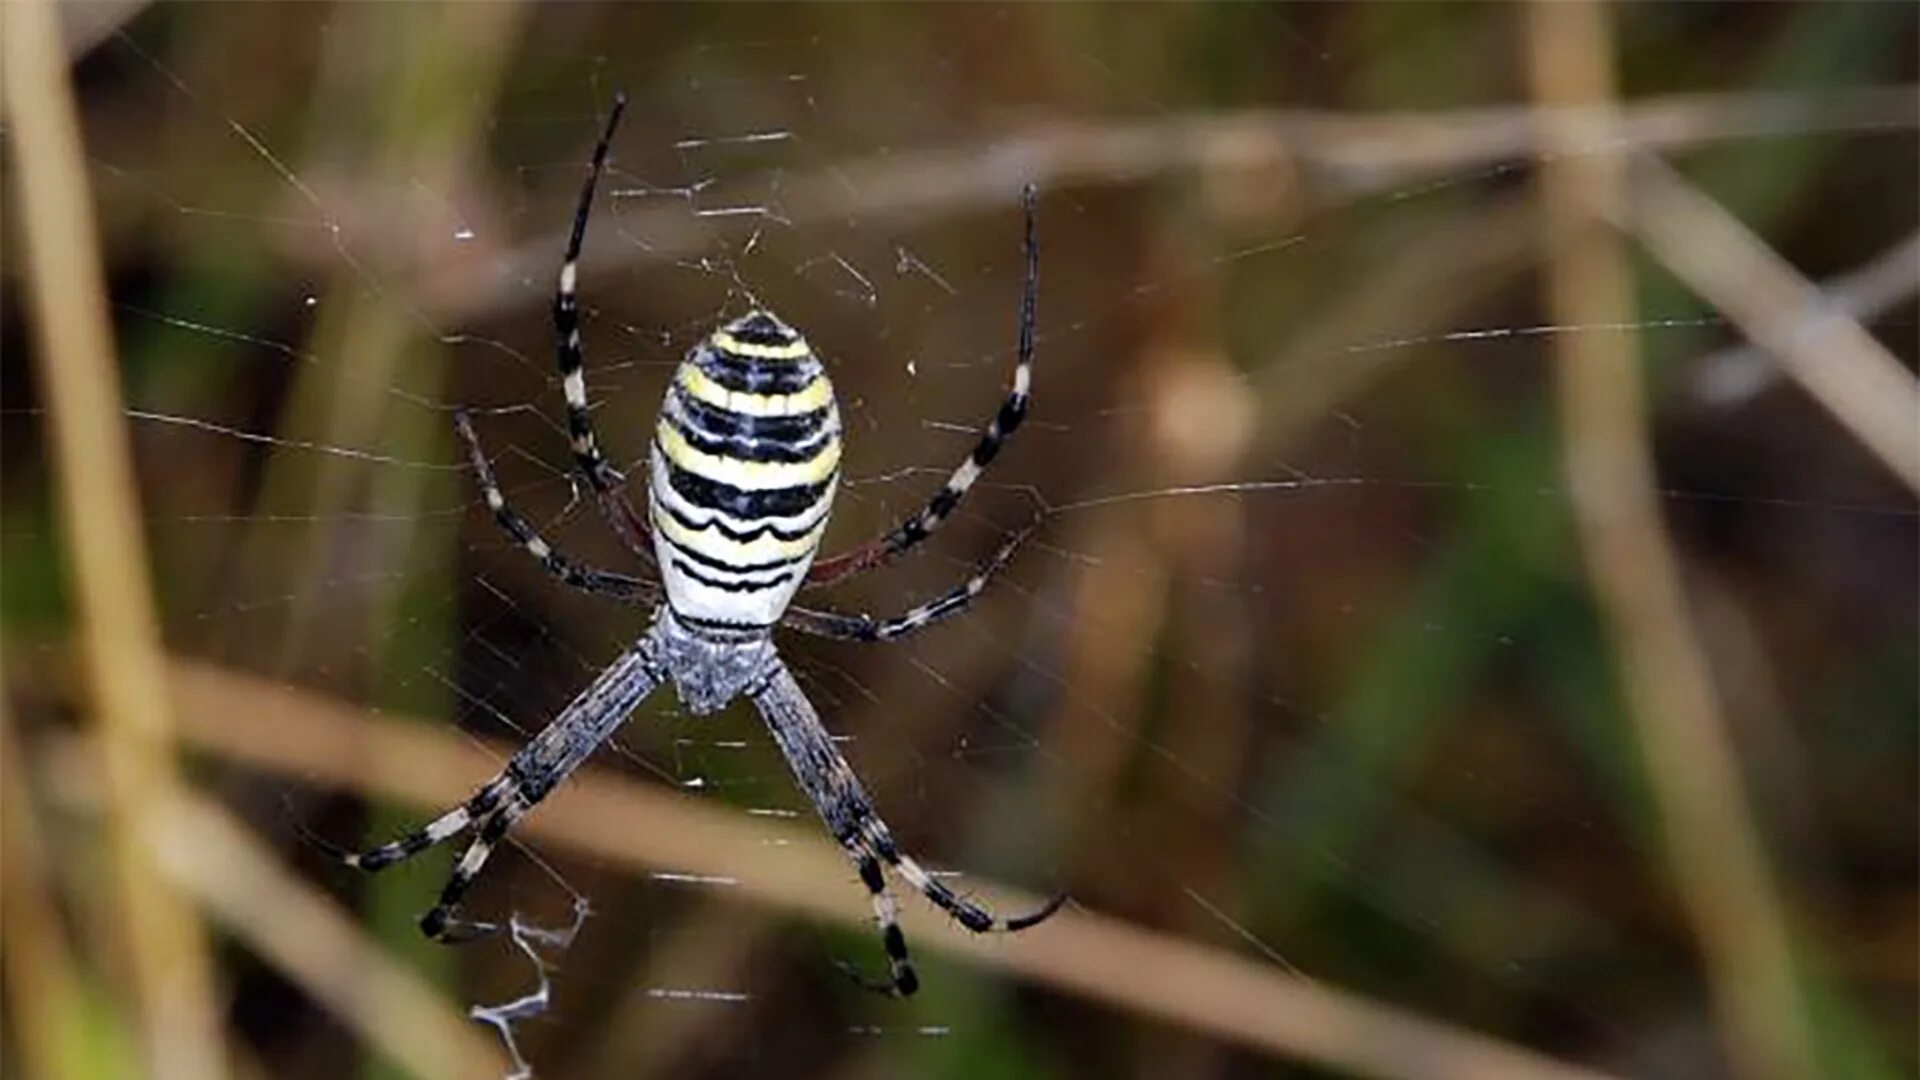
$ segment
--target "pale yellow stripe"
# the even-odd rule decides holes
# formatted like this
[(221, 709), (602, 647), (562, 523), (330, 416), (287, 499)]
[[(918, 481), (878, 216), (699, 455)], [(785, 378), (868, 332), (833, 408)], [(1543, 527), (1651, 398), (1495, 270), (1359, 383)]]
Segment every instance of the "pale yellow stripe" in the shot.
[(678, 381), (683, 390), (695, 398), (707, 404), (749, 416), (780, 416), (810, 412), (824, 407), (832, 400), (832, 388), (828, 379), (822, 375), (798, 393), (786, 395), (763, 395), (750, 392), (729, 390), (711, 379), (693, 363), (683, 363), (679, 368)]
[(656, 436), (668, 459), (679, 468), (707, 479), (744, 490), (770, 490), (822, 483), (833, 474), (841, 459), (841, 441), (834, 437), (810, 460), (796, 463), (747, 461), (705, 452), (695, 447), (663, 416), (657, 425)]
[(811, 349), (803, 339), (776, 345), (761, 344), (741, 341), (724, 328), (712, 333), (711, 340), (718, 349), (738, 355), (761, 359), (798, 360), (810, 355)]
[(652, 516), (652, 525), (675, 542), (714, 560), (739, 565), (765, 563), (807, 554), (816, 548), (824, 529), (824, 519), (804, 535), (792, 540), (784, 540), (770, 533), (746, 542), (733, 540), (712, 526), (699, 529), (688, 529), (669, 514), (657, 513)]
[(669, 465), (664, 453), (656, 452), (649, 455), (651, 463), (651, 498), (693, 524), (696, 529), (716, 523), (732, 528), (737, 533), (774, 524), (789, 533), (819, 526), (831, 512), (833, 489), (830, 484), (823, 497), (797, 513), (783, 516), (773, 515), (750, 519), (739, 518), (721, 509), (701, 506), (689, 500), (673, 489), (667, 472)]

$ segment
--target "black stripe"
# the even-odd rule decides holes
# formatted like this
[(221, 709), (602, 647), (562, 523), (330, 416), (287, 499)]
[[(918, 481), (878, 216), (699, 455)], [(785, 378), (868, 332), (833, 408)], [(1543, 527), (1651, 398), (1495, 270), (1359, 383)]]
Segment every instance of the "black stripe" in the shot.
[(563, 376), (582, 369), (584, 356), (572, 343), (573, 336), (578, 327), (578, 308), (576, 294), (563, 292), (556, 295), (552, 312), (558, 351), (558, 366)]
[(973, 933), (986, 933), (992, 929), (994, 921), (992, 916), (971, 903), (954, 898), (949, 890), (944, 898), (932, 901), (947, 911), (965, 928)]
[(539, 803), (550, 793), (556, 783), (564, 774), (541, 768), (533, 762), (521, 763), (521, 755), (517, 755), (508, 763), (507, 772), (514, 778), (516, 785), (516, 798), (525, 806), (530, 807)]
[[(489, 783), (468, 800), (464, 807), (471, 819), (478, 819), (487, 815), (500, 801), (512, 785)], [(524, 766), (519, 765), (521, 755), (516, 755), (508, 764), (507, 771), (510, 775), (514, 775), (516, 767), (524, 770)], [(519, 778), (524, 780), (524, 775)]]
[(733, 564), (707, 555), (678, 541), (663, 531), (662, 536), (676, 551), (701, 564), (716, 570), (737, 575), (764, 572), (786, 568), (808, 559), (811, 555), (805, 554), (759, 563), (743, 564)]
[[(764, 436), (755, 432), (739, 433), (741, 425), (724, 423), (717, 428), (702, 423), (703, 415), (685, 407), (688, 397), (675, 388), (669, 393), (664, 413), (670, 425), (691, 444), (703, 452), (742, 461), (796, 464), (811, 461), (829, 447), (836, 436), (825, 422), (826, 409), (804, 415), (817, 418), (810, 431), (799, 425), (787, 425), (792, 434), (782, 438)], [(725, 410), (709, 410), (725, 416), (739, 417)]]
[(524, 546), (537, 537), (529, 525), (504, 504), (493, 512), (496, 522), (520, 544)]
[(433, 845), (427, 831), (423, 829), (395, 841), (366, 852), (358, 856), (354, 863), (357, 868), (369, 872), (376, 872), (407, 859)]
[(758, 416), (742, 413), (706, 402), (685, 391), (677, 381), (669, 387), (667, 398), (670, 407), (676, 407), (690, 424), (696, 425), (714, 438), (753, 439), (797, 444), (815, 436), (828, 425), (832, 404), (804, 413), (769, 416)]
[(771, 623), (738, 622), (697, 617), (683, 613), (677, 607), (672, 609), (674, 618), (692, 628), (725, 631), (736, 631), (764, 629), (777, 624), (778, 618)]
[(523, 802), (519, 807), (505, 809), (499, 814), (486, 821), (481, 827), (478, 834), (478, 840), (489, 849), (494, 846), (503, 838), (519, 815), (527, 807)]
[(718, 520), (702, 523), (692, 520), (665, 501), (656, 499), (653, 503), (677, 523), (690, 530), (699, 530), (710, 527), (717, 528), (725, 537), (742, 543), (754, 541), (769, 535), (788, 541), (802, 539), (819, 527), (819, 523), (793, 530), (781, 529), (769, 522), (743, 531), (732, 529), (724, 521)]
[(974, 448), (970, 456), (971, 463), (983, 471), (993, 461), (1006, 441), (1021, 425), (1027, 412), (1029, 399), (1024, 395), (1010, 395), (1004, 402), (988, 428)]
[(720, 385), (730, 390), (766, 394), (791, 394), (804, 390), (822, 376), (822, 367), (812, 353), (797, 359), (772, 361), (733, 353), (708, 340), (694, 349), (687, 360)]
[(1067, 894), (1063, 892), (1054, 894), (1041, 908), (1024, 915), (1005, 919), (1001, 922), (1003, 929), (1009, 932), (1018, 932), (1043, 922), (1057, 912), (1065, 903), (1068, 898)]
[(942, 520), (950, 514), (964, 495), (964, 489), (948, 486), (942, 489), (929, 504), (929, 512), (934, 520)]
[(781, 588), (797, 576), (793, 573), (784, 573), (762, 581), (727, 582), (703, 575), (678, 558), (673, 558), (671, 562), (676, 570), (699, 583), (728, 593), (750, 593), (770, 591)]
[(716, 438), (694, 426), (678, 422), (680, 418), (668, 414), (667, 423), (691, 445), (702, 452), (734, 461), (799, 465), (811, 462), (830, 450), (835, 439), (829, 434), (808, 444), (794, 445), (775, 441)]
[(590, 416), (585, 409), (578, 409), (570, 405), (566, 409), (568, 427), (570, 436), (577, 440), (583, 440), (591, 444), (593, 440), (593, 433)]
[(798, 333), (769, 313), (757, 311), (732, 322), (724, 329), (740, 341), (753, 344), (775, 346), (790, 344), (800, 339)]
[(1004, 402), (994, 421), (994, 426), (1001, 439), (1011, 436), (1021, 425), (1028, 410), (1030, 398), (1023, 394), (1015, 394), (1009, 396)]
[(666, 465), (670, 487), (682, 498), (702, 509), (717, 510), (743, 521), (760, 521), (769, 518), (791, 518), (815, 508), (825, 496), (834, 480), (832, 476), (819, 483), (763, 490), (744, 490), (680, 468), (660, 449), (661, 460)]

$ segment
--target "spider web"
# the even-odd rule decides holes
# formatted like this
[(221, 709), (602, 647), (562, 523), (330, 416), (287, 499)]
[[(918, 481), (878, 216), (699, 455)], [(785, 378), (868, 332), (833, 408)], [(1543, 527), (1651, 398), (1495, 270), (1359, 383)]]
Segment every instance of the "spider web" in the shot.
[[(469, 18), (321, 8), (159, 8), (106, 35), (78, 69), (168, 644), (176, 653), (473, 738), (516, 744), (554, 715), (644, 624), (645, 614), (566, 593), (491, 528), (451, 436), (447, 410), (469, 405), (512, 498), (557, 546), (602, 566), (627, 567), (570, 478), (546, 309), (584, 158), (616, 88), (633, 98), (589, 230), (582, 276), (590, 392), (602, 443), (637, 478), (664, 380), (685, 350), (724, 318), (763, 303), (806, 332), (832, 372), (847, 420), (847, 470), (826, 549), (855, 545), (917, 507), (964, 452), (1003, 392), (1015, 337), (1022, 182), (1042, 188), (1040, 343), (1034, 414), (952, 523), (918, 553), (823, 600), (838, 609), (891, 613), (936, 594), (1037, 511), (1043, 528), (971, 612), (887, 648), (782, 638), (781, 647), (903, 842), (962, 889), (1011, 882), (1279, 972), (1634, 1076), (1716, 1070), (1711, 998), (1670, 885), (1558, 466), (1551, 356), (1572, 335), (1627, 336), (1648, 360), (1664, 509), (1689, 570), (1761, 824), (1798, 896), (1837, 898), (1812, 929), (1837, 1032), (1879, 1027), (1861, 1068), (1913, 1064), (1884, 1010), (1911, 1003), (1910, 969), (1860, 959), (1856, 944), (1900, 932), (1879, 905), (1914, 888), (1912, 740), (1917, 532), (1912, 498), (1701, 300), (1651, 268), (1632, 323), (1564, 326), (1541, 318), (1516, 16), (1505, 11), (1150, 9), (1109, 27), (1095, 9), (503, 10)], [(753, 850), (730, 873), (629, 862), (531, 838), (492, 861), (467, 906), (512, 932), (451, 952), (412, 939), (448, 865), (432, 855), (368, 884), (328, 865), (297, 831), (369, 842), (423, 819), (424, 809), (215, 764), (223, 796), (279, 828), (285, 854), (547, 1075), (867, 1070), (1253, 1071), (1247, 1050), (959, 962), (912, 936), (927, 991), (908, 1005), (870, 998), (839, 981), (834, 961), (880, 962), (872, 932), (786, 917), (753, 889)], [(1622, 54), (1689, 41), (1712, 61), (1627, 64), (1631, 141), (1669, 154), (1912, 364), (1914, 226), (1913, 18), (1868, 6), (1838, 18), (1793, 8), (1706, 28), (1679, 14), (1621, 11)], [(695, 720), (659, 695), (596, 764), (732, 812), (775, 849), (814, 819), (749, 709)], [(8, 605), (13, 635), (57, 623), (58, 596), (11, 569), (53, 563), (36, 405), (8, 365)], [(280, 1071), (318, 1070), (348, 1050), (314, 1041), (333, 1022), (267, 971), (239, 971), (238, 1024)], [(849, 866), (834, 883), (853, 918), (867, 905)], [(282, 67), (240, 60), (271, 40)]]

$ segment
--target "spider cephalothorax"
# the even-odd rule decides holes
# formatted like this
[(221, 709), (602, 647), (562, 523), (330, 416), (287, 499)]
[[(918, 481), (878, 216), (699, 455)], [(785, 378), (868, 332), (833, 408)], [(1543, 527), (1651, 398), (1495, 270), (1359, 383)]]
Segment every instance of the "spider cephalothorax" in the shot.
[(462, 804), (412, 834), (344, 860), (376, 871), (471, 829), (476, 834), (421, 926), (436, 939), (470, 926), (452, 919), (458, 902), (506, 831), (596, 750), (652, 691), (670, 680), (689, 711), (706, 714), (743, 695), (756, 705), (799, 784), (868, 887), (890, 964), (889, 979), (874, 986), (904, 996), (918, 987), (884, 873), (890, 868), (970, 931), (1019, 930), (1048, 918), (1065, 899), (1059, 895), (1032, 913), (1004, 920), (951, 890), (900, 849), (774, 646), (772, 631), (778, 624), (827, 637), (872, 641), (896, 638), (964, 608), (1008, 560), (1026, 532), (1015, 535), (948, 593), (896, 617), (879, 620), (791, 606), (797, 589), (834, 582), (883, 564), (922, 541), (946, 520), (1026, 415), (1031, 384), (1037, 268), (1034, 189), (1024, 191), (1026, 275), (1012, 388), (969, 454), (927, 504), (878, 539), (844, 554), (815, 562), (839, 475), (841, 425), (831, 385), (805, 338), (766, 311), (755, 310), (724, 325), (689, 352), (667, 391), (649, 455), (649, 513), (644, 517), (627, 501), (621, 475), (602, 456), (588, 411), (577, 303), (577, 264), (595, 188), (625, 101), (619, 98), (593, 154), (559, 275), (554, 316), (572, 456), (608, 523), (637, 557), (658, 567), (660, 582), (586, 566), (554, 549), (508, 504), (465, 412), (454, 417), (488, 506), (500, 526), (557, 579), (590, 593), (655, 607), (652, 625), (492, 779)]

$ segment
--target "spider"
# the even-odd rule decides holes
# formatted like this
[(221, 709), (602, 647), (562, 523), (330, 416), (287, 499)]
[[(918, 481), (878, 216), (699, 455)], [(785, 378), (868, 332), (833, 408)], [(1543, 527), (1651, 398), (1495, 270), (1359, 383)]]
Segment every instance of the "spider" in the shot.
[(485, 500), (500, 528), (560, 582), (598, 596), (655, 606), (650, 628), (471, 798), (409, 835), (342, 860), (368, 872), (386, 868), (470, 830), (474, 836), (420, 927), (440, 941), (484, 929), (455, 917), (462, 896), (504, 834), (609, 738), (651, 692), (671, 680), (688, 711), (706, 715), (742, 695), (754, 703), (801, 787), (869, 890), (889, 967), (887, 980), (859, 980), (870, 988), (905, 998), (918, 986), (886, 875), (890, 869), (971, 932), (1017, 932), (1049, 918), (1065, 901), (1062, 893), (1027, 914), (1001, 918), (940, 882), (900, 848), (773, 644), (771, 633), (778, 624), (830, 638), (875, 642), (896, 638), (966, 608), (1032, 529), (1015, 534), (946, 594), (896, 617), (879, 620), (791, 606), (797, 589), (834, 583), (889, 562), (925, 540), (949, 517), (1024, 418), (1030, 401), (1038, 268), (1035, 188), (1023, 190), (1025, 279), (1019, 313), (1017, 357), (1010, 392), (968, 455), (925, 506), (877, 539), (841, 555), (814, 561), (839, 479), (842, 424), (824, 368), (801, 335), (766, 310), (752, 311), (714, 331), (687, 354), (669, 385), (650, 448), (648, 513), (643, 517), (627, 500), (621, 475), (602, 455), (589, 414), (579, 327), (577, 268), (593, 195), (626, 102), (619, 95), (593, 152), (561, 266), (553, 311), (571, 454), (603, 517), (632, 553), (658, 570), (659, 582), (588, 566), (553, 548), (507, 501), (465, 411), (453, 416)]

